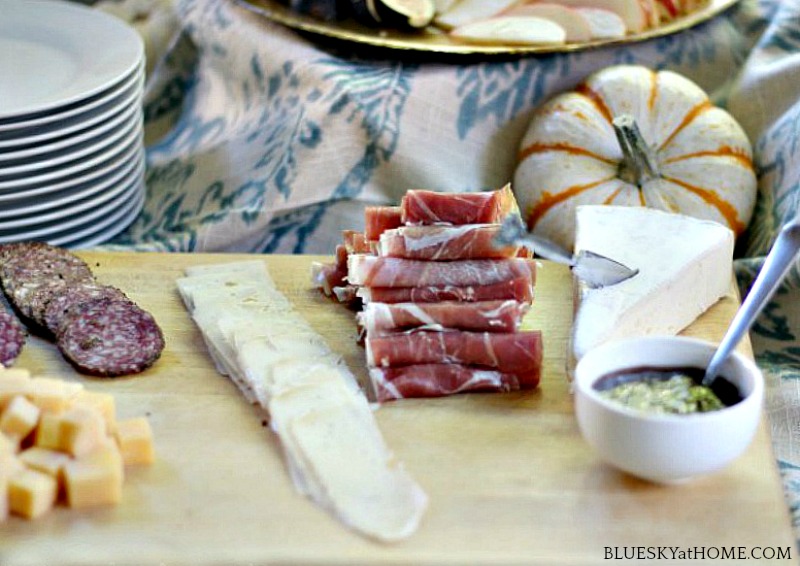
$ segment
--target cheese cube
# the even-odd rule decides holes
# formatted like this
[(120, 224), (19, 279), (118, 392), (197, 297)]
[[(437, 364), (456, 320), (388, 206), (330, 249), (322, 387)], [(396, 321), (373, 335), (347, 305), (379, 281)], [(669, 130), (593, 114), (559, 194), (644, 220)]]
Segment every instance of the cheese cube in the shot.
[(37, 518), (52, 508), (55, 502), (57, 493), (57, 484), (55, 479), (47, 474), (30, 469), (25, 469), (16, 473), (8, 479), (8, 504), (10, 512), (26, 518)]
[(23, 396), (15, 396), (5, 408), (0, 416), (0, 432), (21, 439), (27, 437), (36, 426), (38, 422), (40, 414), (39, 408)]
[(116, 419), (115, 398), (110, 394), (101, 392), (86, 390), (85, 389), (80, 391), (73, 397), (72, 406), (83, 406), (91, 408), (98, 411), (104, 418), (106, 430), (110, 432), (114, 430), (116, 426)]
[(0, 473), (0, 522), (3, 522), (7, 518), (9, 513), (8, 504), (8, 480), (6, 476), (2, 473)]
[(78, 459), (69, 461), (64, 468), (64, 479), (67, 502), (71, 508), (82, 508), (117, 503), (121, 499), (124, 474), (122, 458), (116, 445), (112, 442), (106, 442), (94, 451)]
[(125, 465), (150, 464), (154, 461), (154, 451), (152, 430), (148, 420), (144, 417), (138, 417), (119, 421), (115, 433), (115, 437), (119, 447)]
[(19, 376), (12, 376), (10, 377), (0, 376), (0, 412), (10, 403), (12, 399), (20, 395), (28, 395), (30, 388), (31, 379)]
[(67, 382), (59, 379), (47, 378), (35, 378), (28, 381), (27, 389), (27, 395), (30, 400), (43, 411), (58, 412), (62, 412), (68, 408), (74, 396), (82, 389), (82, 385), (78, 383)]
[(106, 437), (105, 421), (98, 411), (81, 406), (74, 406), (59, 416), (59, 449), (73, 456), (78, 457), (86, 454), (97, 448)]
[(31, 375), (29, 370), (22, 368), (6, 368), (0, 364), (0, 380), (7, 379), (16, 378), (29, 379)]
[(49, 412), (43, 412), (40, 417), (39, 425), (36, 430), (34, 442), (35, 445), (43, 448), (47, 448), (55, 450), (60, 450), (61, 446), (61, 415)]
[(66, 465), (71, 459), (69, 455), (63, 452), (36, 446), (32, 446), (19, 453), (18, 458), (26, 467), (49, 475), (55, 478), (59, 484), (62, 483), (62, 476), (63, 470)]
[(9, 437), (4, 434), (0, 434), (0, 470), (2, 470), (2, 464), (4, 461), (4, 457), (10, 455), (14, 455), (19, 449), (19, 441), (17, 438), (13, 438)]

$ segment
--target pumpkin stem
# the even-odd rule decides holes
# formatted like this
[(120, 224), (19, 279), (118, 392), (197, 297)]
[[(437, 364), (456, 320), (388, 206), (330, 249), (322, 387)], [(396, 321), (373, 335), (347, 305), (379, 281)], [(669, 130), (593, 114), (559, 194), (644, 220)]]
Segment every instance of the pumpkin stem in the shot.
[(623, 154), (623, 160), (620, 174), (621, 178), (640, 187), (645, 183), (660, 176), (655, 156), (652, 150), (645, 141), (633, 116), (625, 114), (614, 118), (612, 123)]

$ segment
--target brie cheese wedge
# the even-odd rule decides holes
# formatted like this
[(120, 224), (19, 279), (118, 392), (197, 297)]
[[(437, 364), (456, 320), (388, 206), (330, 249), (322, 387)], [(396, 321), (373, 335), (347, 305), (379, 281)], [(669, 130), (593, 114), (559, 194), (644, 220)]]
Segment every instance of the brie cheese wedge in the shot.
[(731, 290), (734, 235), (729, 228), (715, 222), (644, 207), (602, 206), (585, 205), (577, 207), (575, 252), (587, 250), (607, 256), (640, 272), (635, 276), (616, 285), (590, 290), (578, 282), (577, 307), (572, 336), (572, 354), (576, 361), (593, 348), (613, 340), (648, 335), (675, 335)]

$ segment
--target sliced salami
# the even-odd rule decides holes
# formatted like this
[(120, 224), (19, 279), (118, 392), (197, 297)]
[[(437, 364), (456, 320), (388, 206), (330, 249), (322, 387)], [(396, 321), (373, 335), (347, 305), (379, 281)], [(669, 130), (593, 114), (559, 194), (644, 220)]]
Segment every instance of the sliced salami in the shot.
[(105, 298), (120, 300), (126, 300), (127, 296), (120, 290), (114, 287), (94, 282), (83, 282), (64, 288), (62, 292), (51, 297), (46, 306), (41, 321), (42, 326), (48, 330), (53, 336), (57, 336), (64, 320), (69, 318), (70, 314), (81, 308), (83, 304), (94, 299)]
[(79, 371), (92, 375), (111, 377), (138, 373), (150, 367), (160, 356), (165, 344), (162, 332), (152, 315), (129, 300), (99, 298), (86, 301), (68, 317), (64, 319), (57, 338), (57, 344), (65, 358)]
[(93, 281), (94, 277), (88, 265), (81, 259), (66, 250), (38, 242), (28, 242), (0, 246), (0, 280), (8, 300), (26, 322), (37, 326), (37, 320), (33, 313), (40, 313), (54, 291), (61, 287), (62, 283), (67, 285), (88, 281)]
[(26, 333), (23, 327), (13, 314), (4, 311), (0, 311), (0, 363), (4, 366), (10, 366), (20, 354), (26, 340)]

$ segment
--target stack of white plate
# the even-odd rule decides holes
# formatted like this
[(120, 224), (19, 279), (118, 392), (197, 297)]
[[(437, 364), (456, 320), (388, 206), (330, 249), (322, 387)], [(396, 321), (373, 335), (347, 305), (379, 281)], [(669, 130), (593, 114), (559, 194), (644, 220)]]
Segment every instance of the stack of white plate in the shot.
[(33, 239), (71, 248), (88, 247), (102, 243), (126, 228), (140, 212), (144, 201), (144, 161), (142, 107), (145, 62), (143, 42), (134, 30), (115, 17), (78, 4), (54, 0), (0, 0), (0, 243)]

